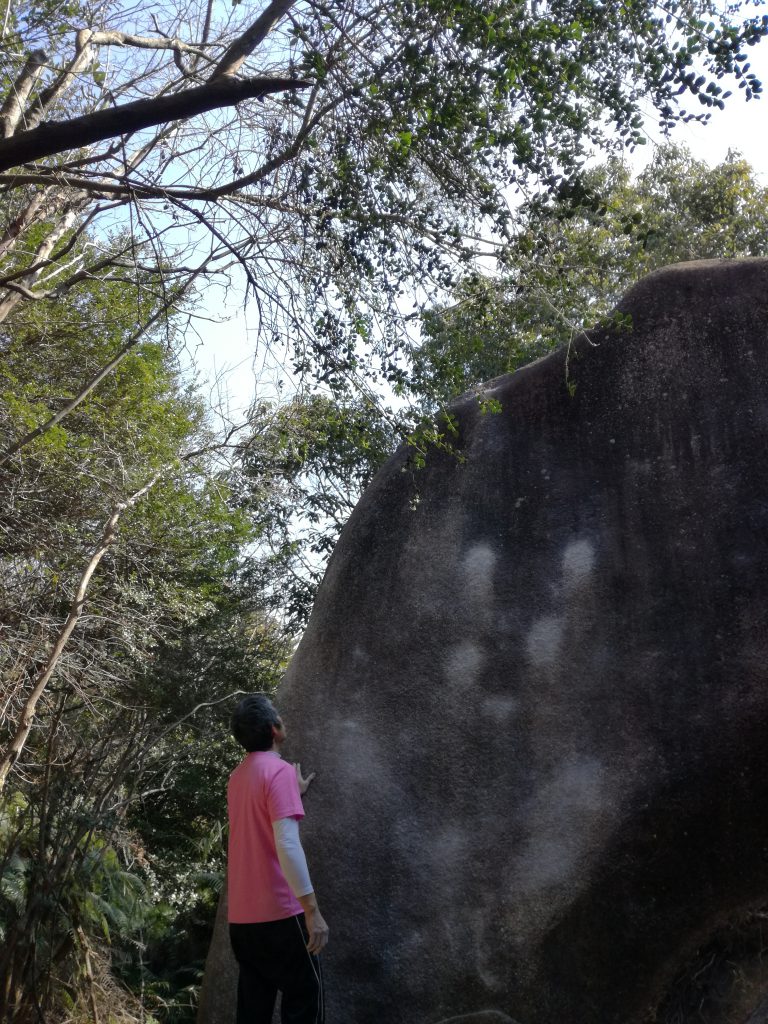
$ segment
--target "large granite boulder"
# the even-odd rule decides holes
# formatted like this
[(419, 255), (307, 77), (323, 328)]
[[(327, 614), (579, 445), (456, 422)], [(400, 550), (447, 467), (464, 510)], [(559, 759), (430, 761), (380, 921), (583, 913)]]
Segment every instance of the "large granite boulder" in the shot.
[(768, 323), (768, 260), (684, 264), (650, 275), (619, 306), (629, 320), (589, 332), (572, 346), (485, 387), (502, 412), (483, 412), (472, 396), (455, 404), (457, 454), (432, 452), (424, 469), (412, 471), (407, 450), (397, 452), (364, 495), (336, 547), (305, 635), (279, 695), (295, 756), (317, 773), (302, 829), (312, 873), (332, 933), (325, 960), (329, 1024), (437, 1024), (448, 1019), (479, 1024), (613, 1024), (700, 1020), (745, 1024), (768, 1020), (768, 967), (763, 967), (762, 907), (768, 900)]

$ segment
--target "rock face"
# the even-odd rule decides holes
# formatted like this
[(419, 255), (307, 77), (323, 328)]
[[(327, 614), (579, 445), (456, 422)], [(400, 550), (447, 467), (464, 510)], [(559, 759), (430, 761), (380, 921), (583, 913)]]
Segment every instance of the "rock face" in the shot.
[(365, 494), (336, 547), (307, 631), (279, 694), (294, 757), (318, 772), (302, 832), (315, 885), (332, 932), (325, 962), (329, 1024), (491, 1024), (637, 1024), (650, 1020), (768, 1021), (767, 981), (754, 911), (768, 901), (768, 770), (765, 763), (768, 690), (768, 260), (685, 264), (650, 275), (619, 306), (632, 324), (596, 330), (573, 345), (568, 365), (563, 350), (486, 387), (503, 411), (482, 413), (473, 397), (456, 404), (458, 457), (431, 453), (424, 469), (411, 472), (406, 451), (396, 453)]

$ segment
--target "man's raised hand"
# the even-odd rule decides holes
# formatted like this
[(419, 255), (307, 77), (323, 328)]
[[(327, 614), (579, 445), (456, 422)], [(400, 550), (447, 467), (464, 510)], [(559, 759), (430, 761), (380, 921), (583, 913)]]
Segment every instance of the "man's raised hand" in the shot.
[(316, 772), (312, 772), (305, 778), (302, 776), (300, 763), (296, 762), (294, 766), (296, 773), (299, 791), (302, 796), (306, 793), (311, 783), (316, 776)]

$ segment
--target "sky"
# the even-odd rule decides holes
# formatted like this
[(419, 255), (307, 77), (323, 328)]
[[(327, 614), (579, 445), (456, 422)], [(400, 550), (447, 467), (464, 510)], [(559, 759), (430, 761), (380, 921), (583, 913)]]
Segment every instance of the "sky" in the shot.
[[(258, 397), (274, 399), (277, 393), (275, 383), (279, 376), (286, 376), (279, 367), (267, 366), (263, 360), (254, 367), (254, 352), (256, 348), (256, 310), (243, 310), (234, 292), (227, 306), (220, 295), (211, 295), (211, 314), (213, 319), (220, 318), (220, 323), (204, 322), (199, 325), (200, 343), (194, 355), (203, 391), (223, 419), (237, 421), (253, 400), (257, 376), (260, 380)], [(741, 91), (736, 88), (722, 110), (714, 110), (708, 125), (678, 125), (671, 140), (688, 146), (695, 157), (715, 166), (724, 159), (729, 149), (738, 150), (752, 166), (761, 184), (768, 186), (768, 39), (751, 50), (749, 65), (765, 86), (764, 98), (745, 102)], [(664, 138), (649, 119), (647, 126), (650, 144), (627, 156), (636, 172), (641, 170), (653, 155), (654, 145), (664, 143)]]

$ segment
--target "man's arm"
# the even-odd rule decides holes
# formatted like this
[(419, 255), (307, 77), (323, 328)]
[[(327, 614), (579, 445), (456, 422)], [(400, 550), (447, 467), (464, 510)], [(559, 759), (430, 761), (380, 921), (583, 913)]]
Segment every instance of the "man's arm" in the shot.
[(329, 930), (319, 910), (316, 897), (310, 878), (305, 855), (300, 841), (298, 822), (295, 818), (284, 818), (273, 822), (276, 850), (280, 866), (287, 881), (304, 911), (308, 937), (307, 947), (309, 952), (315, 954), (320, 952), (327, 943)]

